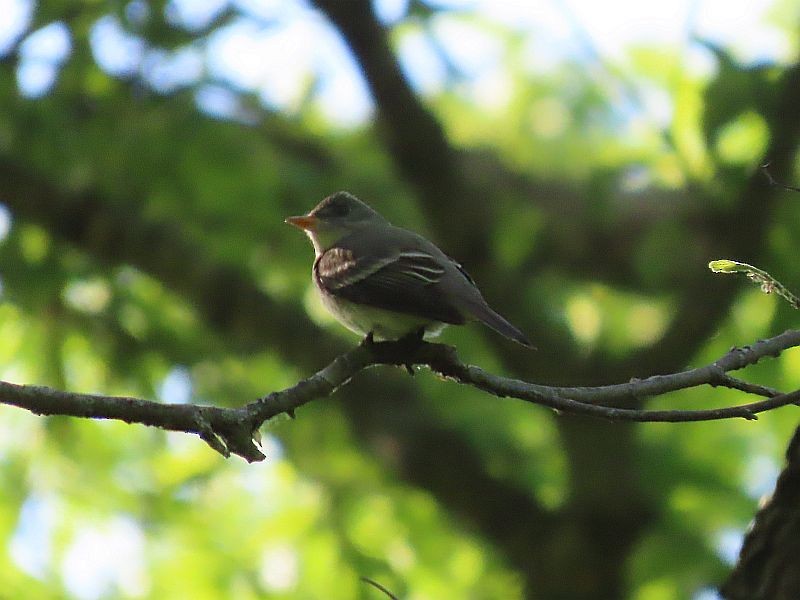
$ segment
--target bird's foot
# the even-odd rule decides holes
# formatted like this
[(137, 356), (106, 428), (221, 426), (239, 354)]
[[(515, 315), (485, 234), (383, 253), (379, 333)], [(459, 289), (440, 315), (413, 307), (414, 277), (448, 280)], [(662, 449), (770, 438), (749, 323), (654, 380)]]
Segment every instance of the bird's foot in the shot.
[[(417, 350), (424, 342), (425, 328), (419, 328), (394, 341), (382, 342), (375, 341), (373, 331), (369, 332), (360, 343), (361, 347), (365, 348), (378, 356), (384, 354), (383, 350), (390, 353), (386, 356), (395, 355), (399, 351), (405, 356), (413, 356)], [(413, 361), (401, 363), (394, 363), (404, 366), (408, 373), (413, 376), (415, 375), (414, 365)]]
[[(398, 340), (398, 343), (402, 344), (407, 347), (409, 353), (413, 352), (421, 346), (424, 342), (425, 327), (422, 327), (404, 336)], [(409, 374), (409, 375), (414, 376), (415, 372), (413, 363), (408, 362), (403, 365)]]
[(360, 344), (362, 347), (371, 348), (375, 344), (374, 337), (374, 332), (370, 330), (361, 342)]

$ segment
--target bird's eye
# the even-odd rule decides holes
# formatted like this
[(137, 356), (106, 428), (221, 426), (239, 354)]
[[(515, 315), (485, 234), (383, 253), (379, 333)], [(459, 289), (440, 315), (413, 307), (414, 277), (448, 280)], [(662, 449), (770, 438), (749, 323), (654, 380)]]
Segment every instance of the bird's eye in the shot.
[(334, 202), (328, 207), (332, 215), (338, 217), (344, 217), (350, 212), (350, 208), (348, 204), (344, 202)]

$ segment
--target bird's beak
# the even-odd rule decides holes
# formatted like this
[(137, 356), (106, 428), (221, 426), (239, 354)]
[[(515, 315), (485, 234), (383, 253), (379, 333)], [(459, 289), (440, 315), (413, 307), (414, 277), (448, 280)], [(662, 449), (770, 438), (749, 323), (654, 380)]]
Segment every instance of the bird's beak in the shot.
[(292, 216), (285, 219), (285, 223), (289, 224), (305, 231), (312, 231), (315, 229), (318, 222), (318, 218), (312, 215), (304, 215), (302, 216)]

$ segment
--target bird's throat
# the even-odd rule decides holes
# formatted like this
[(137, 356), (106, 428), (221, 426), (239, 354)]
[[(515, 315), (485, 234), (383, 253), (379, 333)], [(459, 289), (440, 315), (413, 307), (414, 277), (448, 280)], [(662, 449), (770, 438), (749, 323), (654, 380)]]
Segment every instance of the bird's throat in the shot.
[(313, 230), (307, 230), (305, 232), (311, 241), (317, 258), (321, 256), (324, 252), (335, 245), (342, 236), (342, 232), (338, 231), (328, 231), (323, 228), (318, 228)]

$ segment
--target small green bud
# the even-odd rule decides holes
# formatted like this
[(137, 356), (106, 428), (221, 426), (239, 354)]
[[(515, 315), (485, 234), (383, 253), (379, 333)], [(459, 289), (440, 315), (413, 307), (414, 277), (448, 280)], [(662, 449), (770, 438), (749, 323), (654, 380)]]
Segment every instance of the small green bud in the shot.
[(734, 273), (743, 271), (747, 272), (749, 265), (726, 259), (719, 260), (715, 260), (708, 263), (709, 269), (717, 273)]

